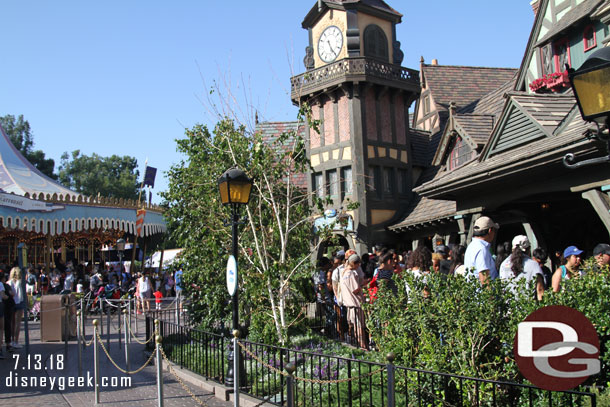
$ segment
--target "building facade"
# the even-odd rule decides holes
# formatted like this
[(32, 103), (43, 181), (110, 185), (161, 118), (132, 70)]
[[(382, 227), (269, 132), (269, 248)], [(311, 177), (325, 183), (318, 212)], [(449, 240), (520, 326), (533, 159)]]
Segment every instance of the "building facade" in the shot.
[[(314, 120), (320, 120), (320, 129), (308, 128), (308, 151), (313, 169), (309, 179), (309, 193), (321, 198), (330, 197), (324, 212), (316, 220), (319, 224), (341, 216), (349, 226), (340, 232), (344, 246), (364, 252), (375, 242), (388, 242), (396, 237), (386, 229), (400, 216), (400, 209), (410, 201), (413, 182), (413, 153), (410, 142), (409, 108), (419, 95), (420, 89), (418, 72), (401, 66), (403, 55), (396, 37), (396, 25), (401, 22), (402, 15), (380, 0), (323, 0), (313, 7), (301, 24), (310, 37), (304, 61), (306, 72), (291, 78), (293, 104), (308, 103), (312, 109)], [(358, 203), (357, 208), (350, 209), (350, 203)]]

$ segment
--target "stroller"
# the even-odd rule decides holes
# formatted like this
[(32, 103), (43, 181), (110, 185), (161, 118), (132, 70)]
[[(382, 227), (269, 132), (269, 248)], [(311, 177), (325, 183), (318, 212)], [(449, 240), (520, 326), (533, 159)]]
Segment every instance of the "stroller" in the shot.
[(28, 313), (29, 320), (31, 320), (35, 322), (40, 320), (41, 295), (39, 293), (38, 295), (32, 296), (30, 299), (29, 315)]

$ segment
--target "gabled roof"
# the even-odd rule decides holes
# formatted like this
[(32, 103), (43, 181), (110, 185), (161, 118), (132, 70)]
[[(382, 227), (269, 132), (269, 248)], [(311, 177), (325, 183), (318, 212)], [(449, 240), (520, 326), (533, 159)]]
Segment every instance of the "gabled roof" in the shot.
[(592, 143), (583, 136), (588, 127), (587, 123), (583, 121), (577, 107), (574, 103), (571, 110), (566, 116), (566, 123), (561, 122), (559, 127), (560, 131), (554, 132), (551, 137), (546, 137), (499, 153), (481, 161), (477, 160), (451, 172), (447, 172), (431, 181), (423, 184), (413, 190), (428, 197), (444, 197), (453, 196), (457, 190), (485, 182), (492, 183), (499, 178), (505, 177), (509, 174), (527, 171), (536, 166), (541, 167), (560, 162), (565, 153), (591, 148)]
[(452, 136), (451, 131), (455, 130), (471, 145), (473, 149), (481, 149), (488, 140), (493, 129), (497, 123), (504, 106), (506, 104), (505, 95), (514, 85), (516, 77), (516, 73), (511, 79), (503, 84), (497, 89), (491, 92), (479, 99), (460, 109), (452, 116), (453, 120), (453, 124), (450, 123), (451, 129), (449, 127), (445, 128), (437, 150), (432, 161), (434, 165), (441, 165), (447, 152)]
[(481, 153), (480, 160), (485, 160), (490, 156), (505, 150), (509, 150), (539, 138), (549, 137), (574, 106), (575, 101), (571, 91), (560, 95), (552, 94), (530, 94), (523, 92), (509, 93), (509, 100), (500, 124), (493, 133), (489, 142)]
[(80, 194), (67, 188), (43, 174), (26, 159), (21, 154), (12, 143), (2, 127), (0, 125), (0, 189), (6, 192), (24, 196), (26, 193), (30, 195), (43, 193), (51, 196), (54, 194), (72, 197), (78, 197)]
[(491, 115), (469, 114), (456, 114), (454, 117), (454, 126), (462, 130), (460, 133), (467, 135), (471, 139), (478, 145), (482, 145), (487, 141), (495, 123), (495, 117)]
[(426, 86), (432, 93), (437, 109), (442, 110), (447, 110), (451, 102), (455, 102), (458, 108), (466, 107), (480, 99), (487, 94), (496, 90), (512, 78), (516, 74), (517, 70), (513, 68), (501, 68), (479, 67), (456, 66), (434, 65), (422, 64), (423, 75), (425, 78)]
[(605, 0), (586, 0), (570, 10), (545, 34), (543, 38), (536, 43), (535, 46), (540, 46), (559, 34), (579, 21), (590, 15), (594, 9)]
[(401, 22), (402, 14), (391, 7), (383, 0), (322, 0), (322, 6), (320, 10), (317, 2), (308, 13), (302, 23), (302, 27), (306, 29), (313, 26), (326, 10), (330, 8), (335, 9), (358, 9), (371, 14), (387, 18), (397, 23)]

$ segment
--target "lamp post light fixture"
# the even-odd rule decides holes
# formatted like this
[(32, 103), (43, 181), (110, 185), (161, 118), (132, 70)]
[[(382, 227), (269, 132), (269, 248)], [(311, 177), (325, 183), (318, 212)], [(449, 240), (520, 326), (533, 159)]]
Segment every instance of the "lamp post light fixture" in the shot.
[[(232, 252), (235, 262), (235, 280), (237, 285), (237, 277), (238, 239), (237, 237), (239, 221), (239, 210), (240, 206), (248, 204), (252, 187), (252, 179), (248, 178), (245, 172), (235, 167), (224, 172), (218, 180), (218, 185), (222, 204), (231, 206), (232, 246)], [(234, 353), (238, 349), (232, 349), (228, 354), (228, 364), (225, 382), (227, 386), (234, 386), (235, 374), (233, 367)], [(238, 291), (237, 287), (232, 294), (232, 330), (239, 330), (238, 303)]]
[(122, 238), (121, 238), (117, 240), (116, 245), (117, 252), (119, 259), (119, 260), (121, 264), (121, 268), (123, 265), (123, 259), (125, 247), (125, 240)]
[(580, 112), (583, 120), (595, 123), (596, 129), (587, 131), (587, 137), (593, 139), (602, 141), (606, 143), (607, 156), (590, 159), (576, 163), (574, 154), (570, 153), (565, 156), (563, 160), (565, 166), (572, 169), (587, 165), (610, 162), (610, 48), (604, 47), (590, 55), (578, 70), (569, 69), (569, 77)]

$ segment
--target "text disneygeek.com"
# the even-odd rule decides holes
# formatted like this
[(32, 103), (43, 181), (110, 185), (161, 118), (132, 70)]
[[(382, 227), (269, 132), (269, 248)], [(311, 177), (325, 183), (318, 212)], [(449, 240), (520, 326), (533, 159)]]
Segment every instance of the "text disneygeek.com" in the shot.
[[(63, 391), (67, 388), (79, 388), (94, 387), (94, 377), (88, 372), (83, 376), (76, 377), (72, 376), (51, 377), (41, 376), (28, 376), (17, 373), (11, 371), (5, 378), (5, 382), (6, 388), (28, 388), (47, 389), (51, 391), (56, 390)], [(131, 377), (107, 377), (103, 376), (99, 378), (99, 387), (104, 388), (118, 388), (131, 387)]]

